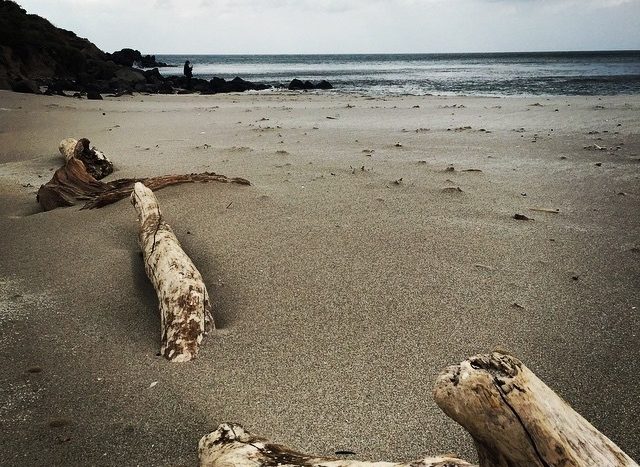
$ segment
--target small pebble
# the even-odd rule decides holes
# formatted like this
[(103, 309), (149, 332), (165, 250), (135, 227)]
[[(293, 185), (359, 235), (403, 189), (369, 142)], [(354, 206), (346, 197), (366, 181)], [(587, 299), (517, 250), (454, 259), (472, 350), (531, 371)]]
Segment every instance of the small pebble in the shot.
[(71, 421), (67, 419), (54, 419), (49, 421), (49, 427), (54, 428), (60, 428), (71, 425)]

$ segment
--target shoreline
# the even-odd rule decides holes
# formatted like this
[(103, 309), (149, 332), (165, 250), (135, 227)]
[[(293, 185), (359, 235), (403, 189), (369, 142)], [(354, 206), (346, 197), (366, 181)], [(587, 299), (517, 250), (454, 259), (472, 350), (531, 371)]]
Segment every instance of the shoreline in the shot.
[[(426, 98), (435, 98), (490, 99), (543, 99), (547, 100), (581, 98), (595, 99), (616, 98), (623, 98), (627, 97), (632, 100), (640, 96), (638, 92), (607, 94), (484, 94), (427, 93), (423, 94), (399, 93), (383, 93), (375, 94), (358, 91), (347, 91), (335, 88), (328, 90), (312, 89), (308, 90), (288, 89), (284, 87), (271, 87), (266, 89), (250, 90), (239, 92), (201, 93), (197, 91), (166, 94), (137, 91), (126, 92), (119, 95), (105, 92), (101, 93), (102, 97), (114, 100), (130, 97), (143, 96), (174, 96), (181, 97), (185, 96), (192, 97), (196, 96), (207, 97), (224, 95), (235, 96), (294, 96), (298, 95), (323, 96), (341, 96), (345, 98), (379, 99)], [(85, 97), (74, 96), (72, 91), (65, 91), (66, 95), (55, 95), (39, 94), (40, 96), (69, 98), (85, 100), (92, 100)], [(272, 86), (268, 83), (255, 82), (263, 85)], [(4, 89), (5, 92), (13, 92)]]
[[(590, 422), (636, 460), (640, 455), (636, 418), (640, 405), (634, 389), (638, 381), (640, 190), (640, 96), (487, 97), (411, 96), (380, 98), (329, 93), (144, 95), (94, 101), (0, 92), (0, 229), (5, 232), (0, 253), (0, 355), (5, 362), (0, 416), (6, 461), (15, 465), (194, 465), (198, 439), (226, 420), (240, 423), (251, 431), (301, 451), (326, 455), (348, 449), (364, 460), (403, 460), (451, 451), (473, 461), (471, 439), (436, 407), (430, 392), (438, 371), (469, 356), (501, 346), (511, 351)], [(39, 213), (33, 194), (62, 163), (56, 145), (65, 137), (86, 137), (115, 163), (116, 171), (108, 179), (206, 171), (249, 179), (251, 188), (214, 183), (174, 186), (156, 192), (164, 215), (202, 275), (213, 301), (218, 329), (205, 339), (198, 359), (190, 365), (172, 365), (156, 356), (159, 340), (157, 301), (137, 252), (135, 212), (126, 200), (98, 210), (80, 211), (78, 206)], [(535, 220), (515, 221), (516, 212)], [(533, 210), (538, 208), (559, 209), (558, 214)]]
[[(415, 94), (388, 93), (372, 94), (360, 91), (347, 91), (335, 88), (330, 90), (290, 90), (285, 87), (260, 90), (249, 90), (242, 93), (226, 93), (233, 95), (239, 95), (243, 94), (252, 95), (287, 95), (300, 94), (323, 95), (332, 95), (361, 98), (422, 98), (426, 97), (457, 98), (476, 98), (499, 99), (505, 98), (524, 99), (533, 99), (538, 98), (550, 100), (557, 98), (591, 98), (628, 97), (640, 96), (639, 92), (608, 94), (497, 94), (493, 95), (487, 94), (461, 94), (447, 93), (439, 94), (435, 93)], [(177, 95), (194, 95), (207, 96), (216, 94), (202, 94), (195, 92), (190, 94), (174, 94)], [(135, 92), (132, 94), (149, 95), (154, 95), (151, 93), (143, 93)], [(269, 83), (257, 83), (259, 84), (267, 84)], [(66, 97), (74, 97), (69, 95)]]

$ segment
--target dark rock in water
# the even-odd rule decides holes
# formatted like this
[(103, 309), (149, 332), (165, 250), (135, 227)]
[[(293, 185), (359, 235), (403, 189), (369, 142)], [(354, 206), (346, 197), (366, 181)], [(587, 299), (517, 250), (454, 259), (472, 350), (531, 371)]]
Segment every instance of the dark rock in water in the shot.
[(25, 79), (23, 80), (19, 80), (12, 83), (12, 90), (15, 92), (25, 93), (40, 94), (40, 90), (38, 84), (32, 80)]
[(253, 89), (253, 83), (246, 81), (239, 77), (235, 77), (228, 85), (229, 90), (226, 92), (242, 92)]
[(322, 80), (315, 86), (317, 90), (318, 89), (322, 89), (324, 90), (333, 89), (333, 86), (328, 81), (324, 80)]
[(309, 81), (304, 81), (304, 82), (296, 78), (295, 78), (289, 83), (288, 88), (290, 90), (308, 90), (315, 89), (315, 86)]
[(92, 100), (103, 100), (102, 96), (101, 95), (98, 91), (94, 90), (90, 90), (88, 91), (87, 92), (87, 99)]
[(132, 67), (135, 65), (145, 68), (167, 67), (171, 66), (163, 62), (157, 62), (155, 56), (156, 55), (142, 55), (140, 51), (129, 48), (125, 48), (108, 55), (116, 64), (123, 66)]
[(258, 90), (269, 89), (268, 85), (261, 83), (254, 83), (243, 79), (239, 77), (235, 77), (232, 81), (227, 81), (222, 78), (215, 77), (209, 81), (209, 89), (202, 93), (209, 94), (235, 92), (244, 92), (250, 90)]
[(135, 62), (141, 67), (146, 68), (169, 67), (168, 63), (160, 62), (156, 61), (155, 55), (145, 55)]
[(300, 90), (304, 89), (304, 83), (300, 80), (296, 78), (295, 78), (289, 83), (288, 88), (290, 90)]

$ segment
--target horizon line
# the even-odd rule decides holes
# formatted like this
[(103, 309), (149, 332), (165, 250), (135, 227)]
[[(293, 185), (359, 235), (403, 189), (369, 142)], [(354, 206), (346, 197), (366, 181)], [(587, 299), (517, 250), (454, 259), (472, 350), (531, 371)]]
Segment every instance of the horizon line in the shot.
[(144, 54), (163, 55), (171, 55), (194, 56), (200, 55), (239, 56), (286, 56), (305, 55), (309, 56), (334, 55), (334, 56), (347, 55), (471, 55), (494, 54), (533, 54), (556, 53), (609, 53), (613, 52), (626, 53), (640, 53), (640, 49), (596, 49), (594, 50), (538, 50), (516, 51), (503, 51), (459, 52), (341, 52), (337, 53), (325, 52), (317, 52), (307, 53), (303, 52), (269, 53), (250, 53), (242, 52), (220, 53), (195, 53), (191, 52), (187, 53), (173, 52), (143, 52)]

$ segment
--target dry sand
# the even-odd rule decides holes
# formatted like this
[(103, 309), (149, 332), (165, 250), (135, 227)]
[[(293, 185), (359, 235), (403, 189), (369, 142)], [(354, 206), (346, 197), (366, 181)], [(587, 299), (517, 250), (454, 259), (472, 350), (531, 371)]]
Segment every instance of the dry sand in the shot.
[[(448, 451), (473, 459), (472, 440), (434, 405), (430, 389), (441, 368), (500, 345), (509, 349), (632, 457), (640, 458), (639, 326), (640, 286), (640, 96), (537, 98), (404, 97), (380, 99), (330, 94), (179, 96), (134, 96), (100, 102), (0, 92), (0, 357), (3, 363), (0, 391), (1, 464), (6, 465), (195, 465), (197, 439), (224, 421), (233, 421), (275, 441), (321, 455), (347, 449), (366, 459), (405, 460)], [(159, 345), (159, 319), (155, 294), (145, 275), (136, 240), (135, 212), (126, 200), (93, 212), (71, 208), (39, 213), (34, 193), (61, 163), (56, 144), (68, 137), (87, 137), (117, 164), (113, 178), (207, 171), (251, 179), (253, 187), (210, 183), (166, 188), (157, 194), (165, 215), (203, 275), (214, 302), (218, 330), (207, 338), (197, 362), (173, 365), (156, 356)], [(513, 220), (515, 212), (535, 218), (531, 221)], [(538, 212), (531, 208), (560, 209), (558, 214)], [(595, 143), (607, 150), (583, 149)]]

